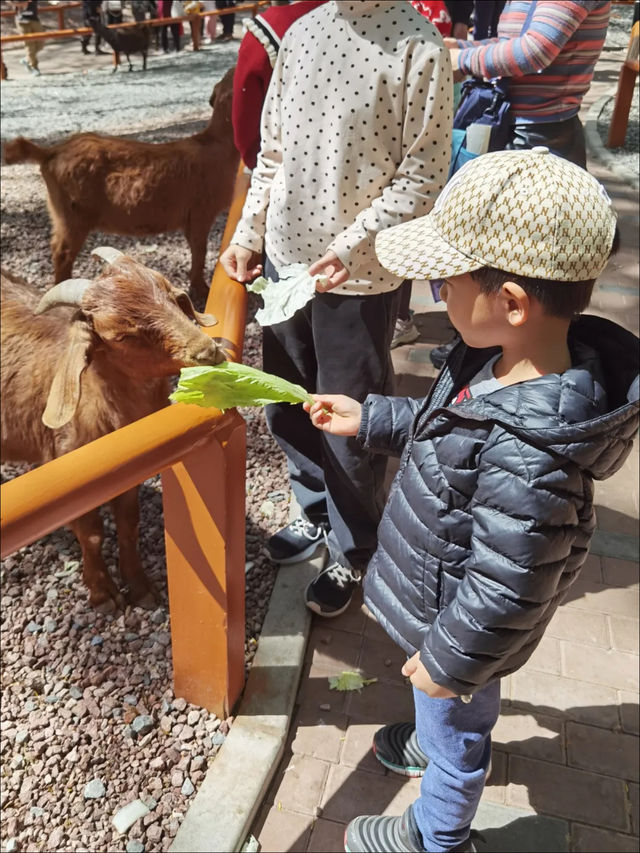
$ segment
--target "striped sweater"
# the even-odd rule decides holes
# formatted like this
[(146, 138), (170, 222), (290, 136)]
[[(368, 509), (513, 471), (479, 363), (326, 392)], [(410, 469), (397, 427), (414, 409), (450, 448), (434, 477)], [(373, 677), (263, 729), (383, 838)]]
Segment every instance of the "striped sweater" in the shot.
[(562, 121), (577, 115), (583, 98), (591, 83), (595, 64), (604, 44), (611, 8), (610, 0), (539, 0), (527, 31), (520, 36), (529, 5), (528, 0), (513, 0), (507, 3), (498, 23), (498, 38), (480, 42), (458, 41), (461, 51), (459, 65), (464, 73), (486, 78), (509, 77), (512, 112), (518, 124)]

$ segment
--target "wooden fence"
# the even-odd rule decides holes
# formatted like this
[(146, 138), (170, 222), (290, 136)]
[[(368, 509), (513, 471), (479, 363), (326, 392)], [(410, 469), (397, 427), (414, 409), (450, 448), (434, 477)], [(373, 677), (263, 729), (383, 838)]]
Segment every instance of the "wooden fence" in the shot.
[[(64, 29), (64, 10), (81, 5), (80, 3), (68, 3), (61, 7), (45, 7), (40, 11), (60, 11), (60, 29), (26, 34), (18, 33), (0, 37), (0, 79), (6, 79), (6, 72), (5, 65), (2, 59), (2, 46), (10, 43), (64, 39), (93, 34), (93, 30), (88, 27), (75, 27), (71, 29)], [(250, 11), (254, 17), (261, 7), (268, 5), (269, 0), (256, 0), (256, 2), (243, 4), (227, 9), (200, 12), (179, 17), (146, 19), (144, 25), (151, 27), (158, 27), (181, 22), (190, 24), (193, 50), (200, 50), (200, 19), (208, 17), (225, 15), (245, 11)], [(109, 28), (128, 28), (140, 26), (142, 24), (133, 20), (115, 25), (110, 25)], [(114, 51), (114, 65), (119, 65), (119, 56)], [(6, 9), (1, 15), (7, 16)], [(9, 12), (13, 16), (15, 12)]]

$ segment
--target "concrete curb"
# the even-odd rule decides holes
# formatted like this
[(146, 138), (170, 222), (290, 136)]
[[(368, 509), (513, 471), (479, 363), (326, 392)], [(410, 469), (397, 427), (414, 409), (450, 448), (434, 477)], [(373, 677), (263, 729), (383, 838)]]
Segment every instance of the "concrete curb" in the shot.
[(638, 189), (640, 184), (638, 175), (632, 170), (622, 166), (613, 151), (605, 147), (597, 128), (598, 119), (605, 105), (615, 96), (616, 88), (613, 88), (610, 92), (594, 102), (588, 111), (585, 122), (585, 134), (588, 153), (604, 167), (610, 170), (613, 174), (629, 183), (633, 188)]
[(220, 753), (208, 771), (169, 849), (170, 853), (235, 853), (243, 848), (256, 814), (282, 756), (298, 688), (311, 621), (311, 612), (303, 605), (303, 591), (320, 570), (324, 556), (324, 552), (313, 561), (280, 567), (272, 593), (256, 653), (237, 715)]

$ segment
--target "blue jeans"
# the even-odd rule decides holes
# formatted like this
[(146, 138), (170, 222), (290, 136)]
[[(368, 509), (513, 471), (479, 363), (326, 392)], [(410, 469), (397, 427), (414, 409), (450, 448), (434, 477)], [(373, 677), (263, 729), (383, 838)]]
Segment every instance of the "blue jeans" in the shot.
[(466, 704), (460, 699), (435, 699), (414, 688), (417, 739), (421, 750), (430, 758), (421, 783), (420, 797), (413, 805), (413, 813), (422, 836), (424, 850), (434, 853), (443, 853), (466, 841), (484, 788), (491, 752), (491, 732), (498, 718), (500, 706), (500, 681), (496, 681), (474, 693), (471, 702)]

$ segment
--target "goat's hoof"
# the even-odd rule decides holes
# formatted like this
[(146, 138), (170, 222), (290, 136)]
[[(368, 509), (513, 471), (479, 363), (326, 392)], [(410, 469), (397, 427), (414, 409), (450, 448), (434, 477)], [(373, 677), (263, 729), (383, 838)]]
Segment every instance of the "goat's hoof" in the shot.
[(160, 597), (152, 581), (145, 576), (138, 581), (131, 584), (127, 592), (127, 600), (131, 605), (141, 607), (144, 609), (155, 609), (160, 601)]
[(125, 604), (125, 600), (115, 588), (112, 590), (106, 590), (102, 589), (93, 591), (90, 591), (89, 600), (90, 605), (97, 611), (105, 615), (114, 613), (118, 610), (124, 610)]

